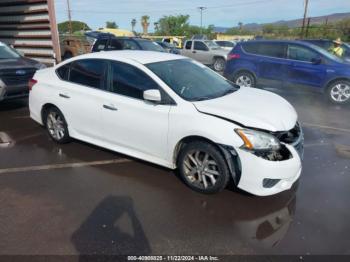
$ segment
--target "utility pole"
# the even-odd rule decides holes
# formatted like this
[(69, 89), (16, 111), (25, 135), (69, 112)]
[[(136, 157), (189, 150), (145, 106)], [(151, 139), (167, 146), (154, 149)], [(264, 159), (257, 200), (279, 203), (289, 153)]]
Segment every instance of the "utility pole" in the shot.
[(307, 24), (306, 29), (305, 36), (307, 39), (308, 35), (309, 29), (311, 19), (310, 16), (307, 20)]
[(72, 29), (73, 31), (72, 27), (71, 14), (70, 4), (70, 0), (67, 0), (67, 4), (68, 18), (69, 23), (68, 26), (69, 32), (71, 36), (72, 34)]
[(307, 15), (308, 9), (308, 5), (309, 1), (307, 0), (303, 0), (305, 1), (304, 4), (304, 13), (302, 27), (301, 34), (301, 38), (304, 38), (304, 33), (306, 22)]
[(197, 8), (200, 10), (200, 14), (201, 18), (199, 19), (201, 19), (200, 24), (200, 33), (202, 36), (203, 22), (203, 11), (208, 8), (206, 7), (201, 6)]

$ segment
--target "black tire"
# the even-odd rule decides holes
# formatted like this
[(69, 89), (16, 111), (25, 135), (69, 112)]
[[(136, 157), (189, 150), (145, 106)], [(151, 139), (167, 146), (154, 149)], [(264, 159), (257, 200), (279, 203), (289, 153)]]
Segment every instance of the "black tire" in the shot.
[[(45, 110), (43, 117), (48, 134), (52, 140), (60, 144), (64, 144), (70, 142), (71, 140), (68, 129), (67, 123), (61, 111), (57, 108), (52, 106)], [(56, 131), (55, 133), (56, 127), (60, 130), (59, 135), (57, 135)], [(57, 120), (56, 125), (53, 122), (52, 117)]]
[(73, 56), (71, 52), (66, 52), (63, 57), (63, 60), (66, 60), (72, 58)]
[[(213, 145), (206, 142), (198, 141), (196, 142), (192, 142), (184, 146), (179, 155), (177, 164), (181, 178), (183, 179), (184, 183), (194, 190), (201, 193), (210, 194), (217, 193), (225, 189), (228, 184), (230, 177), (230, 172), (227, 164), (225, 159), (219, 149)], [(201, 166), (201, 171), (197, 171), (199, 169), (199, 165), (195, 164), (195, 162), (190, 163), (191, 159), (189, 157), (190, 154), (194, 159), (199, 159), (202, 161), (201, 164), (206, 163), (208, 164)], [(194, 157), (197, 151), (201, 152), (198, 157)], [(190, 173), (192, 174), (190, 170), (191, 170), (196, 171), (191, 177)], [(209, 154), (207, 159), (205, 162), (205, 154)], [(216, 180), (213, 184), (212, 177)], [(213, 172), (218, 173), (213, 176)], [(193, 169), (189, 168), (189, 164)], [(207, 186), (204, 186), (206, 182)], [(213, 164), (215, 161), (216, 165)], [(206, 181), (204, 184), (204, 180)], [(199, 163), (200, 161), (196, 162)]]
[(214, 58), (213, 65), (214, 70), (217, 72), (223, 72), (225, 68), (226, 62), (224, 58), (223, 58), (217, 57), (219, 58)]
[(242, 86), (242, 82), (246, 82), (247, 84), (244, 86), (252, 87), (256, 87), (256, 80), (253, 74), (249, 72), (245, 71), (240, 71), (242, 72), (238, 72), (233, 78), (233, 82), (238, 85)]
[(326, 91), (326, 95), (329, 102), (333, 104), (340, 105), (349, 104), (350, 102), (350, 81), (348, 80), (339, 80), (332, 82), (328, 87)]

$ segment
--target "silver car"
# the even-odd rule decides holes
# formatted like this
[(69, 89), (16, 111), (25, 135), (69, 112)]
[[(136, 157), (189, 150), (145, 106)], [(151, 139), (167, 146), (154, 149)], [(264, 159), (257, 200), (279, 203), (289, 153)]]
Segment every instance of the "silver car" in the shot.
[(189, 57), (202, 63), (206, 65), (213, 66), (214, 70), (220, 72), (224, 70), (226, 64), (227, 56), (229, 51), (222, 48), (213, 41), (209, 40), (187, 40), (181, 52), (181, 55)]

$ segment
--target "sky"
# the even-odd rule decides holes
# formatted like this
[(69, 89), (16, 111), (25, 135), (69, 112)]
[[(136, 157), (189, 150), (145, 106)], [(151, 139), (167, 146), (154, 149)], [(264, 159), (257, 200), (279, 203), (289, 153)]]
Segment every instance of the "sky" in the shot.
[[(282, 20), (300, 19), (303, 15), (304, 5), (304, 0), (70, 0), (72, 15), (72, 19), (85, 22), (93, 29), (97, 29), (104, 26), (106, 21), (115, 21), (120, 28), (131, 30), (131, 21), (134, 17), (137, 21), (136, 31), (141, 31), (140, 19), (142, 15), (150, 15), (150, 31), (152, 32), (154, 27), (153, 23), (157, 21), (162, 17), (166, 15), (171, 15), (186, 14), (190, 15), (190, 23), (194, 25), (200, 25), (200, 14), (198, 7), (202, 6), (207, 8), (203, 13), (203, 27), (212, 24), (216, 26), (229, 27), (237, 26), (238, 22), (247, 23), (267, 23)], [(335, 13), (350, 12), (350, 0), (309, 0), (309, 16), (320, 16)], [(67, 0), (54, 0), (55, 4), (57, 20), (58, 23), (67, 20)]]

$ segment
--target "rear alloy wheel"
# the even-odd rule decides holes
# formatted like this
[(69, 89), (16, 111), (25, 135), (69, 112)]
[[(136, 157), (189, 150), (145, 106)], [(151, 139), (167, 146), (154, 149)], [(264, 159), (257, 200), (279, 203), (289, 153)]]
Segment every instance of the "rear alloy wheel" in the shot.
[(328, 89), (328, 98), (330, 101), (331, 102), (335, 104), (345, 104), (350, 102), (350, 82), (345, 80), (340, 80), (331, 84)]
[(221, 58), (215, 58), (213, 66), (215, 71), (220, 72), (224, 71), (226, 63), (225, 59)]
[(49, 135), (52, 139), (58, 143), (65, 143), (69, 142), (70, 139), (68, 131), (67, 124), (64, 118), (62, 113), (56, 108), (54, 107), (50, 107), (46, 113), (46, 127)]
[(227, 186), (230, 175), (228, 167), (224, 158), (217, 148), (208, 143), (202, 142), (194, 142), (185, 146), (185, 148), (180, 153), (178, 165), (182, 177), (185, 183), (191, 188), (196, 191), (207, 194), (220, 192)]
[(255, 85), (256, 85), (254, 76), (251, 73), (247, 72), (239, 72), (234, 78), (234, 83), (235, 83), (240, 86), (251, 87), (255, 87)]

